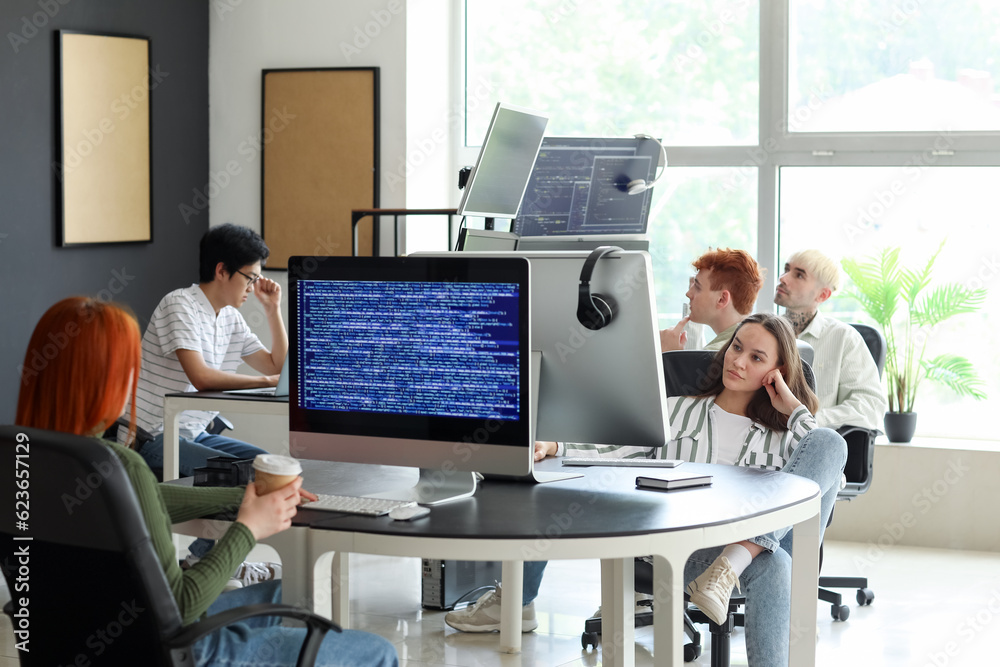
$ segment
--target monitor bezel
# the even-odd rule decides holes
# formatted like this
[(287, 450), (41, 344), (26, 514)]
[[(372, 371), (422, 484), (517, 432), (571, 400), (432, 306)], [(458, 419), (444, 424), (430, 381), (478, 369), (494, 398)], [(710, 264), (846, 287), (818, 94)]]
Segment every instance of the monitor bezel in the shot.
[[(503, 475), (530, 475), (533, 438), (532, 429), (530, 311), (530, 266), (526, 259), (515, 257), (495, 258), (485, 261), (477, 257), (459, 255), (447, 258), (413, 257), (292, 257), (289, 261), (289, 360), (291, 375), (289, 406), (290, 453), (296, 457), (348, 462), (406, 466), (435, 470), (457, 470), (487, 472)], [(450, 417), (427, 418), (407, 415), (376, 413), (319, 414), (300, 406), (300, 391), (298, 297), (300, 280), (407, 280), (484, 282), (515, 282), (520, 285), (519, 310), (524, 316), (519, 318), (520, 360), (520, 418), (515, 421)]]

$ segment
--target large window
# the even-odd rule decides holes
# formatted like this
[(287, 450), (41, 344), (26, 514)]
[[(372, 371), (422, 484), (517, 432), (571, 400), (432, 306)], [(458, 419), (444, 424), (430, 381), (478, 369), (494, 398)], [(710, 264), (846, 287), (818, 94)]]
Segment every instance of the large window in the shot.
[(994, 82), (1000, 75), (1000, 5), (994, 0), (875, 2), (868, 0), (792, 0), (788, 107), (793, 118), (797, 111), (804, 120), (790, 125), (793, 132), (868, 132), (1000, 130), (1000, 97), (994, 91)]
[[(1000, 204), (994, 187), (1000, 177), (1000, 168), (964, 167), (904, 167), (786, 167), (781, 169), (780, 255), (817, 245), (833, 257), (869, 257), (886, 247), (902, 247), (901, 262), (916, 269), (922, 267), (945, 240), (945, 246), (935, 263), (935, 277), (972, 288), (987, 287), (989, 300), (978, 313), (959, 316), (940, 325), (927, 337), (927, 359), (949, 351), (968, 357), (978, 370), (994, 405), (1000, 404), (1000, 378), (992, 370), (1000, 367), (1000, 350), (995, 343), (1000, 326), (1000, 262), (994, 249), (983, 241), (994, 236)], [(919, 390), (915, 406), (921, 435), (993, 438), (978, 419), (956, 419), (956, 415), (984, 414), (987, 407), (970, 398), (961, 398), (940, 385), (925, 381)], [(867, 321), (856, 301), (837, 295), (822, 310), (845, 321)]]
[[(1000, 175), (1000, 100), (992, 81), (1000, 75), (1000, 4), (992, 0), (950, 0), (873, 3), (862, 0), (839, 0), (584, 2), (577, 0), (465, 0), (466, 44), (467, 142), (480, 142), (495, 100), (541, 109), (550, 115), (549, 135), (620, 136), (642, 131), (664, 138), (671, 166), (654, 193), (650, 230), (661, 325), (675, 322), (691, 272), (690, 262), (711, 245), (748, 248), (770, 272), (757, 308), (773, 310), (772, 292), (784, 255), (796, 249), (816, 246), (836, 257), (872, 255), (887, 245), (904, 245), (904, 255), (920, 262), (947, 237), (936, 273), (942, 279), (983, 285), (992, 291), (983, 312), (946, 322), (929, 348), (933, 353), (958, 350), (972, 359), (987, 382), (988, 402), (977, 403), (926, 383), (918, 396), (918, 434), (998, 439), (978, 426), (978, 419), (955, 419), (955, 415), (988, 414), (1000, 407), (1000, 381), (993, 377), (1000, 344), (1000, 267), (987, 245), (1000, 216), (994, 185)], [(823, 310), (846, 321), (865, 319), (852, 302), (837, 298)], [(489, 90), (492, 103), (482, 104), (473, 93)]]
[[(758, 13), (756, 0), (706, 3), (702, 0), (673, 0), (666, 2), (555, 0), (507, 0), (503, 2), (468, 0), (466, 89), (492, 89), (496, 100), (540, 110), (552, 115), (547, 133), (553, 136), (625, 136), (639, 132), (653, 134), (674, 145), (728, 145), (757, 143), (758, 74)], [(492, 108), (473, 103), (468, 110), (467, 143), (475, 146), (485, 134)]]

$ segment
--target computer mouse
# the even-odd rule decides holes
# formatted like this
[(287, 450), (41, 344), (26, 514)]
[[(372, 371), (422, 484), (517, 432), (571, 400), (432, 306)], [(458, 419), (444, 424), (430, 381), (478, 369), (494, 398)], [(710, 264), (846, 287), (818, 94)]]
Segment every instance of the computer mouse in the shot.
[(399, 521), (411, 521), (428, 515), (430, 512), (430, 508), (415, 505), (404, 506), (393, 509), (387, 514), (391, 519)]

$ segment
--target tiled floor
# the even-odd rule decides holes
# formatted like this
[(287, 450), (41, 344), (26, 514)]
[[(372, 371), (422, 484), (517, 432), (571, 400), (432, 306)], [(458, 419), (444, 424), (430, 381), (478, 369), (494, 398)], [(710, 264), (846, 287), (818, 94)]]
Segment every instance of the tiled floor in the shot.
[[(928, 667), (983, 666), (1000, 664), (1000, 554), (959, 552), (894, 546), (884, 550), (872, 544), (826, 543), (825, 574), (866, 574), (877, 598), (870, 607), (857, 607), (852, 589), (844, 593), (852, 614), (847, 622), (833, 622), (827, 603), (819, 603), (818, 665), (831, 667), (844, 665)], [(584, 616), (599, 605), (599, 563), (593, 560), (557, 562), (549, 565), (536, 606), (540, 624), (538, 631), (525, 635), (521, 655), (499, 654), (497, 634), (474, 635), (455, 632), (443, 624), (443, 613), (420, 609), (420, 560), (356, 555), (352, 559), (352, 616), (356, 627), (378, 633), (396, 643), (402, 665), (409, 667), (472, 667), (489, 666), (588, 667), (601, 664), (600, 650), (582, 650), (580, 639)], [(17, 665), (9, 622), (5, 616), (0, 623), (0, 667)], [(637, 630), (636, 666), (652, 665), (652, 628)], [(746, 665), (742, 633), (738, 628), (732, 642), (733, 665)], [(709, 666), (707, 651), (694, 665)]]

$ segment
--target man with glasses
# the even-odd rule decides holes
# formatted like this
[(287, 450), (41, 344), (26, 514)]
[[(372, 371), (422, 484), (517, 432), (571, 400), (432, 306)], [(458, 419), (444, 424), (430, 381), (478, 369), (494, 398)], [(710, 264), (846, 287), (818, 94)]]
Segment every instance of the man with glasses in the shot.
[[(280, 309), (281, 289), (277, 283), (261, 275), (262, 265), (270, 252), (261, 237), (250, 229), (227, 223), (209, 230), (200, 241), (199, 282), (167, 294), (154, 311), (142, 340), (142, 365), (137, 388), (137, 424), (154, 436), (152, 440), (139, 444), (137, 450), (155, 472), (163, 472), (163, 398), (166, 394), (189, 391), (225, 390), (276, 386), (286, 356), (288, 341)], [(195, 468), (205, 466), (208, 458), (225, 455), (240, 459), (251, 458), (266, 451), (242, 441), (205, 432), (217, 413), (188, 411), (181, 415), (179, 427), (180, 476), (192, 476)], [(269, 351), (251, 330), (238, 310), (252, 294), (258, 299), (266, 315), (273, 347)], [(243, 361), (264, 375), (246, 375), (235, 372)], [(124, 438), (124, 429), (120, 429), (119, 441)]]

